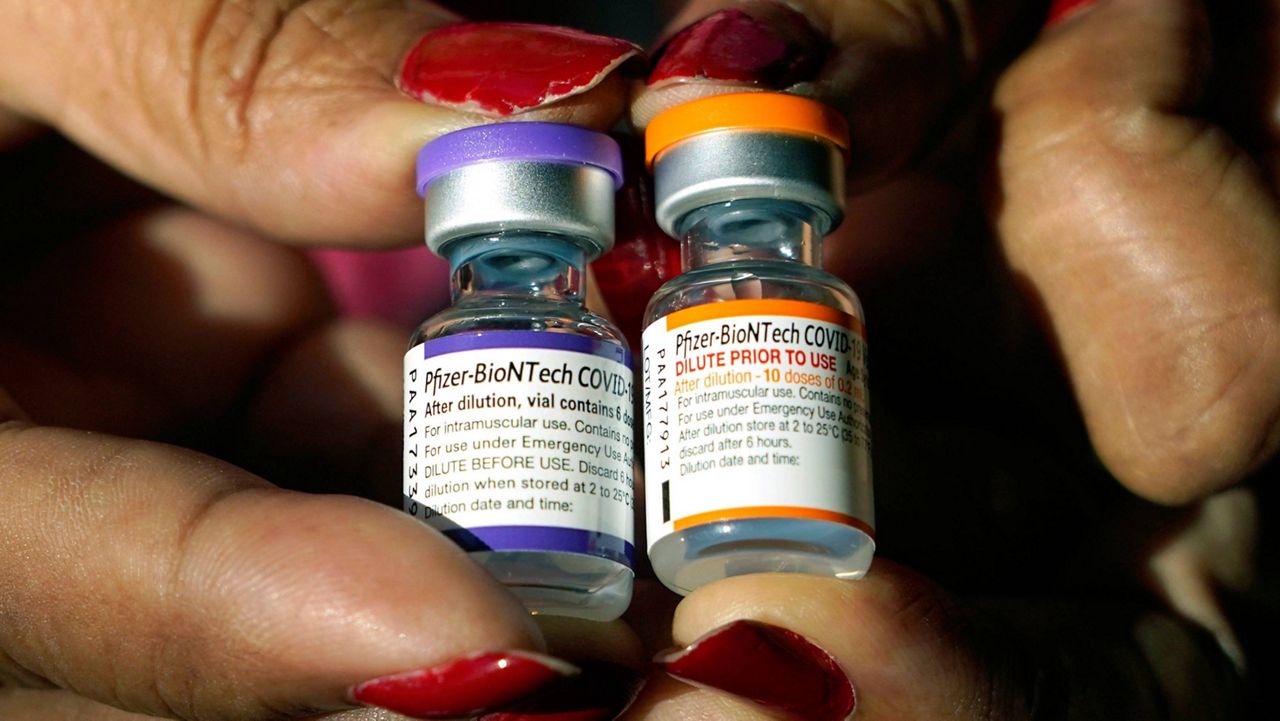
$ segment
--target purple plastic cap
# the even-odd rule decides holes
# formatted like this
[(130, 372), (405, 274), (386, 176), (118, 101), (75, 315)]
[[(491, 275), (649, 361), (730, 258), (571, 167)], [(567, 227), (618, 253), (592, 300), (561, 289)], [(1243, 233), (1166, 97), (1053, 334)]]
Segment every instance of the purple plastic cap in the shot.
[(613, 176), (615, 190), (623, 183), (621, 152), (616, 142), (605, 134), (570, 125), (541, 122), (509, 122), (471, 127), (444, 135), (426, 144), (417, 156), (417, 192), (422, 197), (428, 184), (440, 176), (453, 170), (478, 163), (502, 160), (524, 160), (566, 164), (596, 166)]

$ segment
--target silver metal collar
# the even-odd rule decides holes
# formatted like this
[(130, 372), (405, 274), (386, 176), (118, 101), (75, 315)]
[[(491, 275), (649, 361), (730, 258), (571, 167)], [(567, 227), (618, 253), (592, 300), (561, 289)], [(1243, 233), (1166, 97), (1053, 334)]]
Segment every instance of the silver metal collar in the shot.
[(462, 167), (435, 178), (427, 187), (425, 193), (425, 237), (428, 247), (436, 254), (448, 241), (510, 230), (528, 230), (554, 233), (581, 240), (588, 261), (612, 248), (614, 240), (614, 178), (607, 172), (594, 166), (528, 161), (493, 161)]
[(798, 202), (812, 207), (831, 219), (829, 229), (833, 229), (842, 221), (845, 198), (844, 160), (841, 150), (832, 143), (816, 137), (779, 132), (734, 129), (700, 134), (683, 140), (662, 151), (654, 161), (655, 214), (659, 227), (674, 237), (679, 220), (686, 214), (701, 207), (733, 200), (773, 198)]

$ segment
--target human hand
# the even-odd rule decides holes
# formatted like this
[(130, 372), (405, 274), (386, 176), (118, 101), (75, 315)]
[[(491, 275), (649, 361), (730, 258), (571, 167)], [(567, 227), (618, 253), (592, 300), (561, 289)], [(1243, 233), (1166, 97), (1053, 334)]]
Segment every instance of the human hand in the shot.
[[(862, 702), (860, 715), (871, 713), (891, 718), (902, 718), (871, 704), (883, 704), (885, 698), (904, 698), (910, 703), (921, 699), (921, 704), (911, 709), (895, 709), (893, 711), (925, 713), (924, 703), (950, 699), (949, 693), (972, 698), (979, 704), (987, 697), (980, 694), (977, 687), (988, 678), (982, 671), (989, 669), (995, 670), (989, 678), (1004, 679), (1002, 671), (1009, 666), (978, 652), (983, 641), (989, 641), (995, 634), (985, 633), (970, 637), (945, 632), (930, 633), (935, 618), (940, 618), (945, 631), (946, 621), (953, 620), (963, 621), (969, 618), (970, 609), (950, 602), (936, 588), (914, 575), (887, 564), (880, 564), (866, 584), (846, 585), (811, 579), (759, 577), (727, 581), (722, 585), (729, 590), (720, 595), (721, 583), (694, 596), (686, 603), (677, 619), (676, 638), (683, 642), (689, 641), (718, 623), (739, 618), (755, 618), (790, 627), (816, 641), (835, 654), (845, 670), (854, 672)], [(395, 355), (384, 357), (381, 369), (368, 368), (369, 348), (392, 347), (391, 341), (364, 325), (341, 325), (342, 331), (317, 332), (313, 337), (312, 351), (324, 356), (335, 356), (330, 364), (314, 364), (306, 353), (289, 354), (295, 363), (284, 367), (290, 371), (273, 374), (275, 379), (292, 381), (274, 386), (275, 394), (261, 394), (274, 402), (261, 401), (254, 406), (271, 422), (261, 422), (254, 428), (260, 444), (272, 445), (263, 438), (273, 431), (283, 437), (278, 450), (288, 450), (295, 442), (303, 439), (292, 438), (289, 431), (299, 425), (297, 416), (282, 418), (271, 411), (288, 408), (295, 413), (308, 408), (301, 397), (314, 397), (314, 384), (308, 384), (298, 371), (313, 369), (318, 365), (329, 370), (314, 377), (332, 382), (334, 374), (348, 382), (355, 376), (364, 384), (378, 385), (372, 378), (396, 378), (398, 374), (388, 372), (387, 365), (398, 364), (399, 337), (394, 338)], [(848, 229), (859, 232), (860, 237), (854, 242), (846, 243), (841, 247), (850, 251), (842, 257), (832, 258), (833, 263), (856, 261), (857, 268), (844, 268), (846, 277), (871, 283), (877, 276), (875, 263), (879, 262), (879, 278), (887, 277), (889, 270), (905, 270), (914, 264), (900, 252), (867, 257), (868, 241), (875, 241), (878, 234), (884, 241), (893, 241), (898, 247), (911, 245), (901, 240), (903, 233), (922, 231), (921, 227), (905, 221), (922, 219), (916, 217), (904, 218), (905, 213), (892, 214), (892, 210), (921, 197), (919, 191), (932, 192), (931, 199), (956, 202), (952, 188), (934, 178), (920, 175), (899, 176), (898, 181), (857, 201)], [(695, 691), (660, 680), (642, 700), (633, 714), (638, 717), (671, 718), (686, 718), (698, 713), (718, 718), (734, 717), (753, 718), (761, 711), (723, 696), (700, 691)], [(947, 553), (948, 549), (940, 549), (936, 543), (937, 529), (932, 534), (926, 533), (895, 539), (895, 546), (902, 551), (894, 554), (928, 570), (932, 574), (965, 591), (990, 592), (993, 587), (990, 583), (998, 572), (1014, 566), (1015, 559), (1006, 552), (991, 558), (985, 573), (978, 572), (979, 578), (966, 579), (952, 571), (950, 575), (942, 569), (952, 568), (960, 553)], [(926, 107), (915, 113), (882, 114), (869, 111), (858, 115), (868, 117), (894, 117), (896, 127), (886, 129), (891, 142), (867, 144), (869, 148), (896, 151), (886, 153), (884, 161), (866, 166), (881, 168), (876, 173), (868, 172), (869, 176), (881, 177), (891, 172), (918, 146), (930, 121), (936, 118), (937, 109), (957, 86), (946, 78), (934, 78), (939, 84), (937, 103), (923, 103)], [(965, 458), (986, 459), (987, 465), (974, 468), (971, 480), (984, 481), (981, 487), (991, 491), (992, 478), (984, 475), (985, 470), (993, 474), (1012, 469), (1011, 477), (1044, 475), (1043, 459), (1035, 454), (1013, 446), (1006, 438), (1001, 446), (999, 438), (994, 445), (989, 438), (983, 443), (965, 449), (970, 455)], [(888, 341), (894, 338), (896, 327), (904, 334), (925, 325), (912, 323), (909, 315), (897, 315), (902, 309), (888, 304), (893, 298), (886, 293), (881, 295), (887, 311), (893, 311), (895, 320), (890, 321), (886, 314), (878, 314), (875, 305), (871, 307), (870, 315), (876, 335), (874, 346), (876, 355), (883, 359), (893, 358), (896, 344)], [(933, 521), (943, 514), (938, 509), (937, 497), (910, 499), (881, 484), (881, 499), (882, 519), (885, 528), (892, 528), (894, 515), (905, 520), (908, 516), (905, 506), (914, 501), (913, 512), (920, 512), (920, 501), (933, 501), (933, 516), (922, 516), (927, 521)], [(911, 660), (922, 658), (939, 662), (932, 667), (908, 664), (908, 669), (893, 665), (883, 674), (872, 677), (858, 671), (879, 663), (879, 659), (870, 659), (852, 654), (849, 647), (866, 645), (897, 652), (900, 659)], [(926, 446), (903, 444), (896, 452), (891, 448), (879, 456), (881, 478), (892, 477), (922, 480), (929, 477), (919, 465), (912, 469), (916, 473), (902, 473), (907, 462), (902, 458)], [(912, 427), (905, 426), (902, 419), (885, 421), (879, 425), (881, 446), (892, 444), (897, 431), (901, 430), (904, 437), (909, 433), (916, 438), (940, 435), (939, 426), (921, 428), (919, 422)], [(1012, 512), (1006, 507), (1004, 514), (995, 518), (1006, 524), (998, 527), (1002, 534), (977, 539), (988, 542), (980, 546), (981, 550), (988, 550), (999, 545), (994, 541), (1028, 537), (1014, 532), (1015, 527), (1008, 525)], [(1006, 579), (1007, 586), (994, 586), (998, 590), (1005, 588), (1040, 590), (1040, 584), (1054, 588), (1060, 587), (1061, 579), (1024, 578)], [(903, 387), (905, 380), (919, 381), (919, 376), (911, 376), (911, 371), (919, 369), (904, 363), (899, 383), (883, 383), (877, 386), (879, 404), (895, 398), (882, 392), (891, 388)], [(891, 621), (880, 627), (845, 624), (837, 621), (854, 612), (872, 621), (885, 620)], [(366, 403), (352, 402), (345, 410), (362, 410), (355, 418), (377, 418), (385, 422), (386, 415), (382, 408), (370, 413)], [(953, 239), (946, 212), (940, 212), (933, 220), (938, 223), (937, 229), (948, 231), (936, 233), (935, 238)], [(1077, 467), (1062, 468), (1057, 463), (1053, 467), (1053, 476), (1058, 480), (1076, 480)], [(810, 607), (810, 602), (796, 604), (796, 598), (811, 599), (813, 613), (795, 616), (777, 611), (785, 605), (789, 609)], [(856, 226), (858, 208), (863, 208), (868, 218), (871, 208), (879, 208), (877, 215), (881, 220)], [(878, 373), (877, 380), (891, 381), (895, 362), (883, 362), (877, 365)], [(1006, 468), (1000, 468), (1000, 463), (991, 463), (993, 446), (996, 451), (1012, 457)], [(661, 604), (651, 603), (652, 599), (641, 597), (636, 604), (637, 611), (647, 611)], [(920, 408), (911, 404), (915, 398), (898, 394), (896, 398), (912, 412)], [(908, 63), (902, 66), (908, 74), (927, 72), (928, 68)], [(85, 713), (85, 708), (78, 699), (65, 700), (76, 713)], [(1020, 693), (1026, 689), (1026, 685), (1011, 683), (1013, 699), (1021, 699)], [(256, 255), (247, 263), (235, 262), (235, 268), (250, 267), (262, 264)], [(1038, 500), (1030, 504), (1034, 511), (1051, 507), (1050, 501)], [(362, 446), (355, 438), (339, 438), (343, 445)], [(884, 93), (878, 96), (882, 101), (893, 104), (895, 94)], [(1050, 534), (1042, 528), (1040, 534), (1030, 536), (1038, 541), (1045, 541)], [(636, 619), (637, 625), (643, 627), (650, 623), (661, 626), (661, 621)], [(921, 656), (903, 654), (902, 649), (920, 649)], [(362, 459), (348, 459), (351, 468), (360, 468)], [(944, 203), (937, 206), (941, 211), (954, 211), (954, 207)], [(922, 626), (926, 633), (919, 637), (911, 635), (912, 629), (919, 630)], [(167, 426), (157, 419), (152, 426), (153, 431)], [(1050, 549), (1056, 551), (1048, 557), (1059, 559), (1063, 556), (1060, 549)], [(399, 392), (389, 391), (383, 398), (395, 399)], [(999, 619), (1004, 623), (999, 628), (1005, 628), (1010, 616), (1006, 614)], [(946, 447), (947, 452), (956, 452), (960, 443)], [(330, 410), (331, 418), (350, 416)], [(921, 689), (935, 689), (940, 692), (933, 694), (921, 693)], [(1014, 503), (1014, 510), (1019, 512), (1025, 509), (1025, 505)], [(835, 617), (821, 613), (823, 608), (836, 612)], [(234, 297), (256, 295), (247, 293), (226, 293)], [(826, 624), (813, 623), (813, 619), (832, 620)], [(900, 629), (892, 621), (899, 618), (904, 621)], [(972, 530), (965, 527), (962, 531), (970, 536), (984, 534), (973, 534)], [(936, 607), (943, 609), (937, 615), (927, 612)], [(954, 435), (954, 428), (943, 426), (947, 434)], [(909, 240), (918, 247), (921, 238), (914, 237)], [(326, 427), (325, 421), (317, 420), (315, 427)], [(979, 327), (985, 327), (991, 318), (985, 317)], [(1060, 530), (1064, 524), (1051, 525), (1051, 530)], [(698, 613), (708, 608), (715, 609), (716, 613)], [(989, 415), (993, 416), (1006, 408), (996, 408)], [(952, 254), (943, 258), (952, 262), (957, 258)], [(1098, 690), (1097, 685), (1086, 685), (1085, 689)], [(228, 344), (223, 340), (218, 346), (221, 351)], [(416, 227), (418, 221), (414, 218), (408, 228)], [(652, 636), (661, 636), (663, 632), (660, 627)], [(1029, 500), (1015, 494), (1015, 501)], [(287, 286), (296, 287), (299, 281), (291, 281)], [(916, 602), (912, 592), (917, 592), (920, 600)], [(910, 641), (918, 641), (918, 646), (910, 647)], [(373, 712), (353, 712), (357, 715), (364, 713), (374, 716)], [(417, 208), (415, 203), (411, 212), (416, 216)], [(298, 324), (305, 327), (313, 321), (308, 321)], [(948, 473), (954, 474), (956, 469), (948, 467)], [(353, 373), (353, 366), (364, 366)], [(1015, 530), (1026, 531), (1025, 527), (1017, 526)], [(974, 568), (970, 565), (963, 568), (972, 572)], [(938, 293), (943, 298), (950, 298), (946, 293)], [(904, 120), (921, 121), (915, 125)], [(49, 403), (51, 407), (68, 405)], [(1067, 492), (1075, 489), (1065, 488), (1058, 491)], [(1043, 524), (1045, 519), (1037, 518), (1037, 523)], [(902, 356), (910, 355), (904, 347)], [(188, 363), (191, 358), (183, 358), (182, 363)], [(860, 289), (865, 288), (865, 283), (858, 283)], [(871, 300), (876, 294), (865, 294)], [(935, 305), (924, 310), (937, 310)], [(888, 218), (892, 218), (898, 222), (891, 224)], [(1014, 654), (1006, 658), (1022, 658)], [(995, 365), (996, 370), (1008, 367)], [(307, 447), (308, 454), (316, 449)], [(274, 287), (274, 282), (263, 285)], [(1064, 449), (1054, 448), (1050, 451), (1060, 451)], [(948, 531), (956, 532), (953, 525)], [(910, 527), (904, 523), (899, 528)], [(343, 454), (335, 453), (335, 459)], [(883, 634), (875, 636), (883, 628)], [(947, 46), (944, 42), (936, 47)], [(336, 422), (328, 427), (337, 427)], [(949, 541), (955, 546), (953, 537)], [(895, 360), (909, 360), (900, 357)], [(394, 406), (394, 400), (387, 401)], [(904, 273), (903, 278), (911, 277)], [(899, 470), (894, 472), (895, 464)], [(1042, 624), (1033, 625), (1042, 628)]]
[[(867, 305), (875, 403), (877, 503), (882, 558), (857, 584), (794, 576), (745, 576), (708, 585), (683, 600), (676, 614), (667, 669), (704, 690), (657, 677), (626, 719), (775, 718), (780, 708), (809, 719), (840, 718), (853, 689), (859, 719), (1237, 718), (1245, 712), (1235, 664), (1266, 665), (1267, 649), (1229, 622), (1251, 613), (1274, 619), (1275, 598), (1258, 601), (1257, 507), (1251, 487), (1225, 491), (1260, 471), (1280, 441), (1280, 229), (1267, 150), (1274, 143), (1271, 41), (1275, 3), (1226, 8), (1199, 3), (1104, 0), (1040, 32), (1045, 7), (1013, 2), (802, 2), (816, 34), (779, 6), (748, 3), (689, 27), (672, 39), (632, 109), (640, 124), (669, 104), (707, 93), (764, 85), (814, 95), (846, 111), (853, 125), (853, 198), (842, 230), (827, 245), (827, 267), (849, 280)], [(716, 8), (699, 2), (674, 24), (677, 28)], [(986, 77), (997, 78), (993, 99), (972, 95)], [(922, 569), (932, 580), (882, 559), (886, 555)], [(828, 54), (815, 49), (814, 35), (834, 43)], [(989, 181), (984, 206), (974, 178)], [(1209, 71), (1210, 32), (1219, 50)]]
[[(400, 365), (406, 333), (396, 327), (336, 318), (316, 271), (297, 251), (262, 239), (377, 245), (410, 241), (421, 232), (420, 204), (412, 194), (412, 156), (426, 139), (480, 117), (407, 97), (395, 85), (399, 62), (422, 32), (456, 18), (425, 3), (27, 3), (0, 2), (0, 105), (53, 125), (117, 167), (202, 210), (178, 207), (19, 121), (6, 120), (0, 173), (6, 241), (0, 247), (0, 530), (0, 719), (135, 719), (150, 714), (186, 719), (257, 719), (302, 716), (354, 707), (350, 688), (363, 683), (361, 700), (384, 704), (409, 681), (365, 682), (422, 668), (418, 710), (455, 714), (508, 701), (559, 679), (566, 662), (540, 660), (556, 638), (581, 633), (535, 625), (512, 596), (450, 543), (401, 513), (354, 497), (288, 492), (213, 456), (234, 460), (295, 488), (399, 497)], [(532, 102), (525, 115), (608, 127), (624, 106), (623, 84), (608, 71), (634, 51), (625, 43), (576, 33), (566, 41), (577, 58), (590, 49), (599, 64), (554, 108)], [(615, 665), (641, 661), (629, 637), (605, 627), (574, 660), (596, 696), (625, 695), (634, 679)], [(479, 652), (503, 655), (471, 670), (471, 687), (456, 678)], [(452, 674), (433, 690), (429, 682), (441, 668)]]

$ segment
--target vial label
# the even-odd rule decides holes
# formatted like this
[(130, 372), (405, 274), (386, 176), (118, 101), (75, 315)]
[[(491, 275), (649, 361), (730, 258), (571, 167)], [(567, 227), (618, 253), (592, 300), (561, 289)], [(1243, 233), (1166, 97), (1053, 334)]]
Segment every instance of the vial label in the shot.
[(580, 336), (547, 332), (487, 331), (436, 338), (412, 348), (405, 356), (404, 510), (438, 529), (468, 551), (560, 551), (594, 555), (633, 565), (634, 518), (632, 370), (625, 347)]
[(758, 517), (819, 519), (852, 525), (874, 536), (864, 330), (860, 319), (827, 306), (792, 300), (739, 300), (707, 304), (677, 311), (654, 322), (643, 332), (644, 420), (647, 528), (650, 547), (668, 534), (705, 523)]

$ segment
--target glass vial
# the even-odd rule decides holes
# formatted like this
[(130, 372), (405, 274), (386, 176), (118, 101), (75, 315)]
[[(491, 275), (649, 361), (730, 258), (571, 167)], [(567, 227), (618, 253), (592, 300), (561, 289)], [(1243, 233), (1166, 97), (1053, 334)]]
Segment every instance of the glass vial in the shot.
[(863, 317), (860, 303), (846, 283), (821, 269), (821, 239), (842, 221), (848, 129), (840, 115), (812, 100), (769, 92), (712, 96), (673, 108), (655, 118), (646, 133), (646, 154), (653, 168), (657, 219), (664, 232), (681, 239), (684, 273), (661, 287), (647, 307), (643, 337), (643, 392), (648, 550), (657, 577), (682, 595), (723, 577), (760, 572), (798, 572), (852, 579), (864, 576), (875, 552)]
[(425, 145), (418, 158), (417, 186), (425, 202), (426, 245), (452, 265), (452, 306), (424, 322), (413, 335), (405, 360), (405, 510), (453, 539), (536, 613), (606, 620), (617, 618), (630, 603), (633, 577), (632, 367), (625, 339), (615, 325), (584, 308), (584, 266), (613, 245), (614, 193), (622, 178), (619, 147), (608, 136), (571, 126), (533, 122), (489, 125), (454, 132)]

